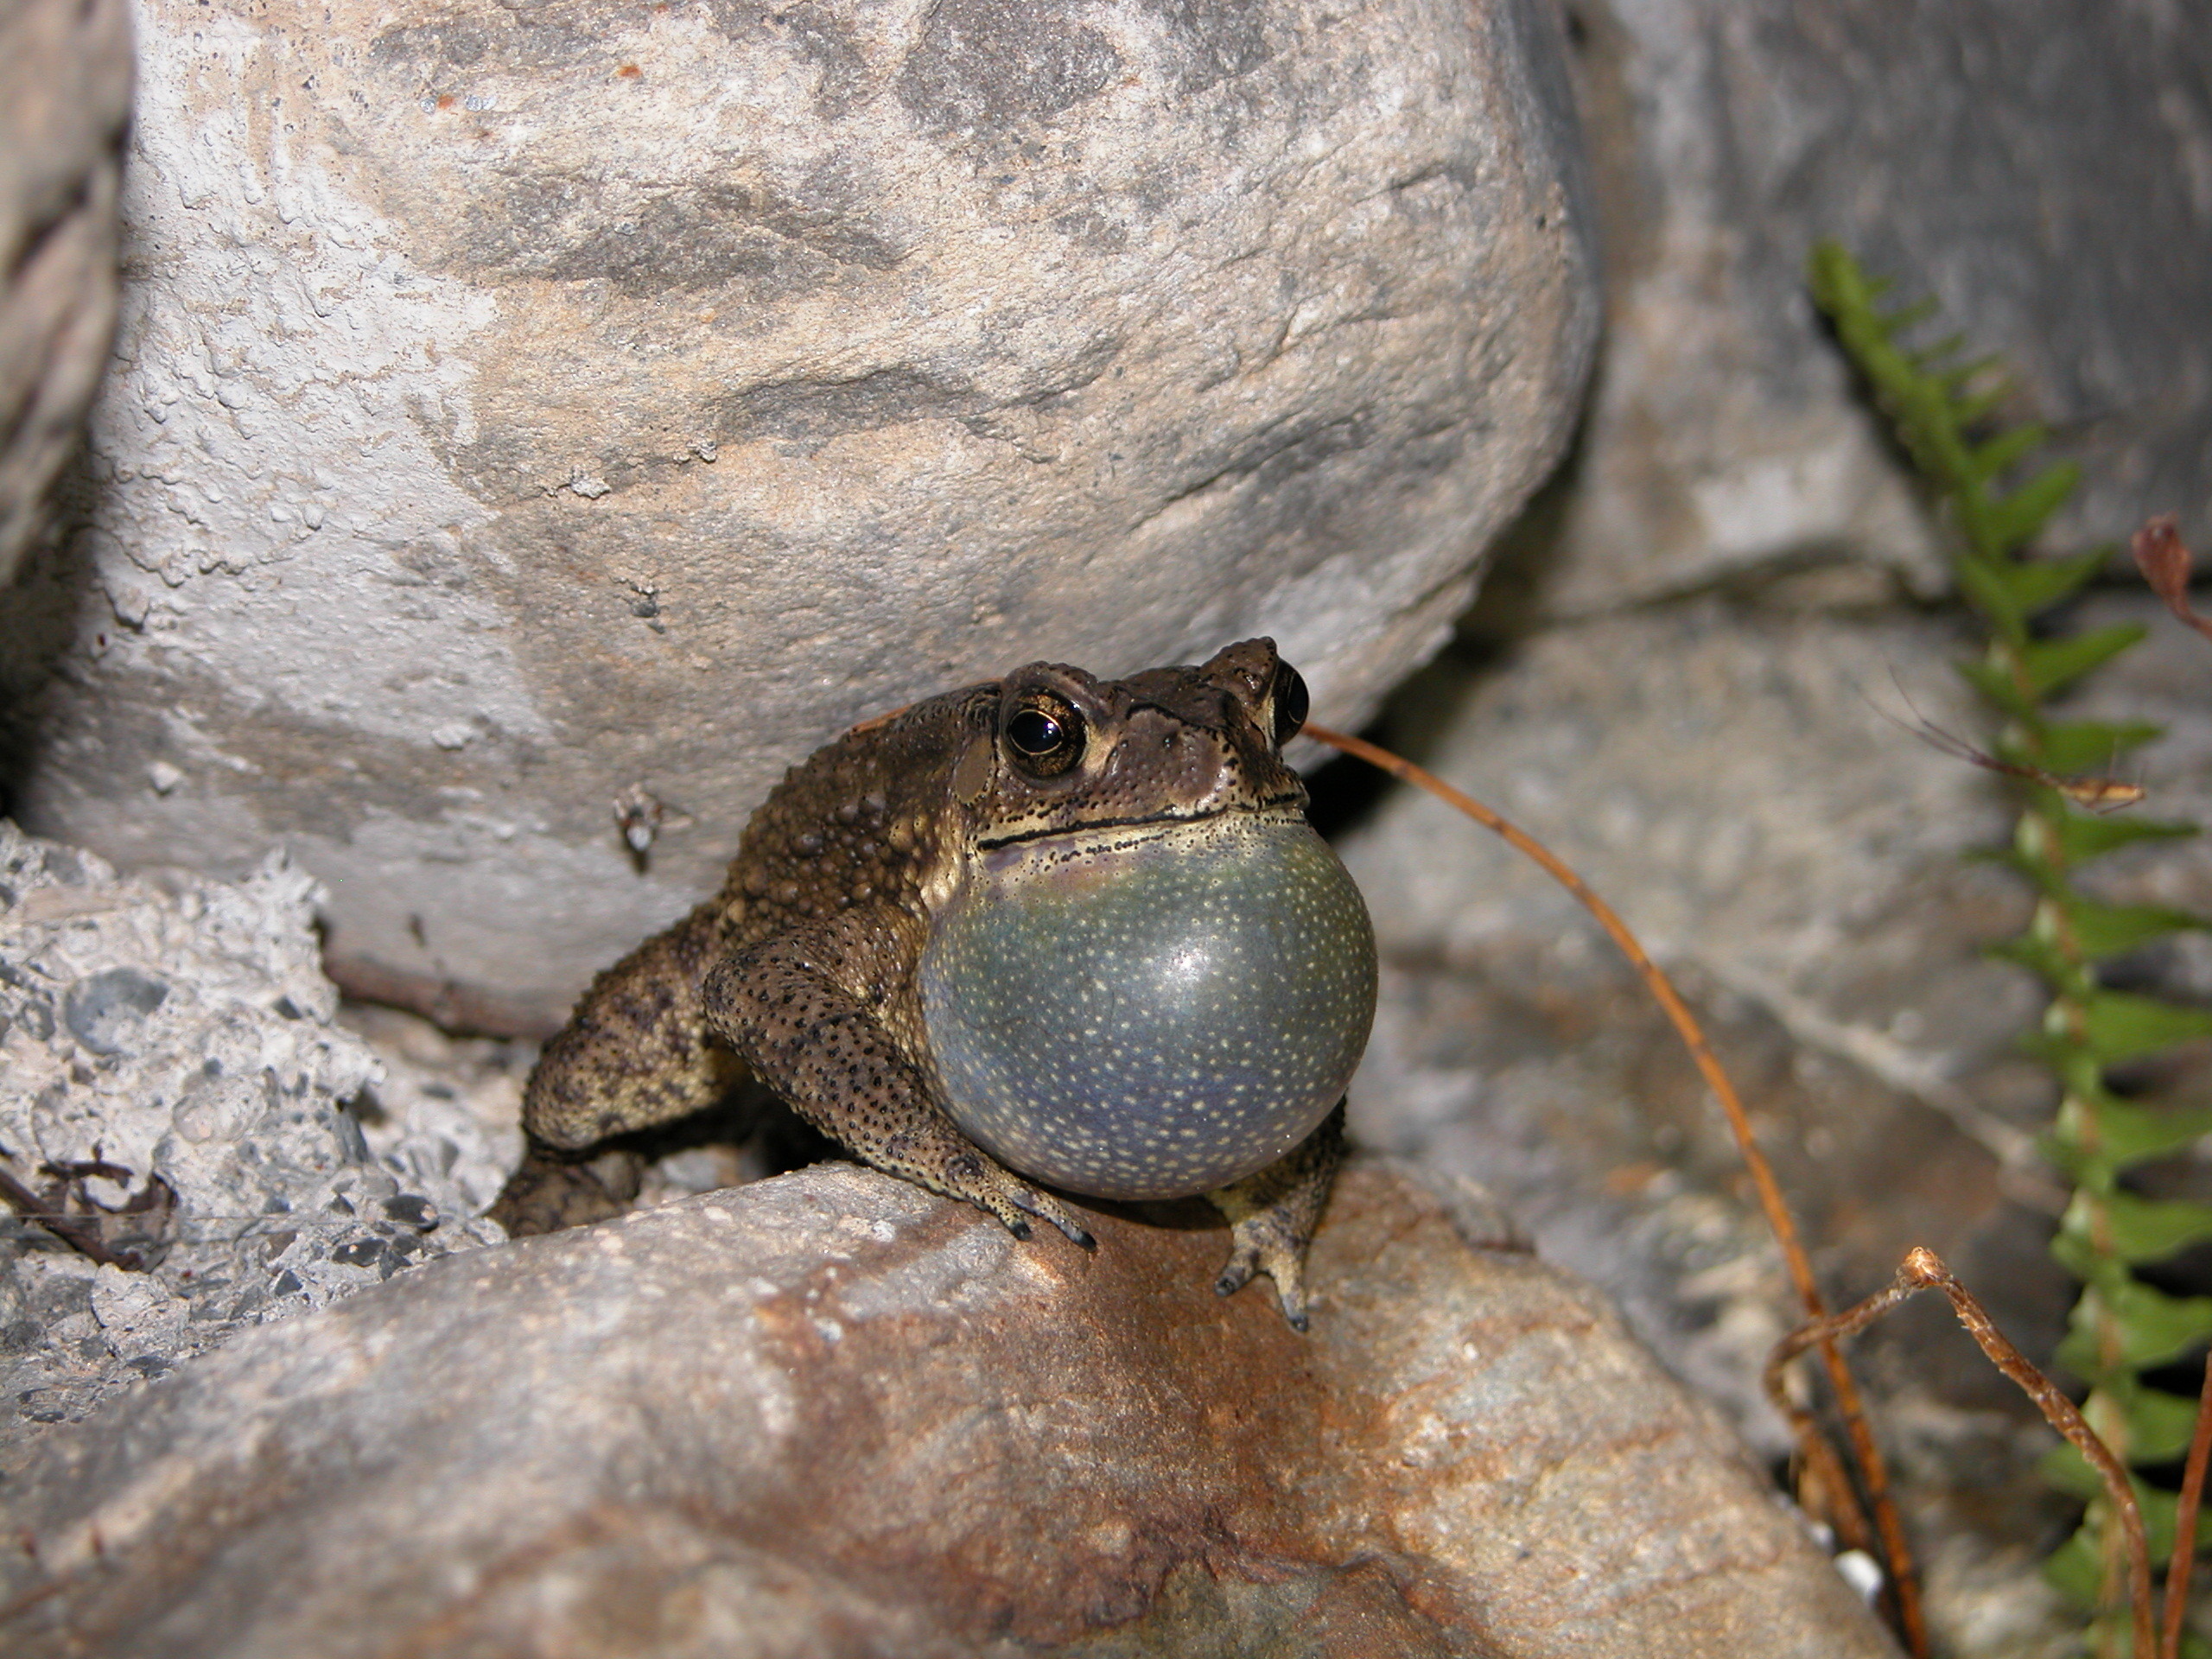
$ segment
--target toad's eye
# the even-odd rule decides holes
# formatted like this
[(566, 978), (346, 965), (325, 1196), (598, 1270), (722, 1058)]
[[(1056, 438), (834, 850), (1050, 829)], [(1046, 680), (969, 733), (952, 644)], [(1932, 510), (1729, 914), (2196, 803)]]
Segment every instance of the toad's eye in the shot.
[(1287, 663), (1278, 663), (1272, 694), (1274, 741), (1278, 747), (1290, 741), (1303, 727), (1310, 707), (1307, 689), (1302, 676)]
[(1057, 697), (1040, 696), (1025, 702), (1007, 716), (1004, 728), (1005, 739), (1018, 766), (1035, 778), (1050, 778), (1066, 771), (1079, 758), (1084, 743), (1082, 716), (1069, 703)]

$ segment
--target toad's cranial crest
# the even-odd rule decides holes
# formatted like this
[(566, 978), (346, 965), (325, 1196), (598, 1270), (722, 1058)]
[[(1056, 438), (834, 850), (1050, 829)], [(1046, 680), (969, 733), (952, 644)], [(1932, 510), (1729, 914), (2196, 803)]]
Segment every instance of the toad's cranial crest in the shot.
[(1232, 1254), (1216, 1287), (1225, 1294), (1267, 1272), (1292, 1323), (1304, 1328), (1303, 1259), (1342, 1153), (1342, 1093), (1367, 1039), (1376, 991), (1372, 927), (1349, 874), (1304, 820), (1305, 790), (1280, 753), (1306, 717), (1304, 683), (1264, 639), (1232, 645), (1200, 666), (1154, 669), (1114, 682), (1049, 663), (928, 700), (849, 733), (793, 769), (750, 821), (721, 893), (597, 978), (529, 1079), (523, 1113), (531, 1150), (493, 1213), (517, 1234), (595, 1217), (613, 1207), (577, 1159), (601, 1141), (710, 1107), (749, 1071), (864, 1162), (988, 1211), (1022, 1237), (1039, 1217), (1087, 1247), (1090, 1236), (1043, 1186), (1109, 1199), (1206, 1195), (1231, 1221)]

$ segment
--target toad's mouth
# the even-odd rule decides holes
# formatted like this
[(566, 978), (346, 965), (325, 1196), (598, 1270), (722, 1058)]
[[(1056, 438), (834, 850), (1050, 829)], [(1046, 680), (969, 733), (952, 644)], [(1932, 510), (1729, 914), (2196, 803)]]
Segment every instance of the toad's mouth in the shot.
[(1160, 812), (1088, 821), (1078, 824), (1041, 827), (999, 836), (981, 838), (973, 845), (979, 854), (1037, 842), (1075, 842), (1103, 834), (1171, 830), (1179, 826), (1230, 817), (1266, 821), (1305, 823), (1303, 798), (1298, 792), (1286, 791), (1252, 804), (1223, 805), (1203, 810)]

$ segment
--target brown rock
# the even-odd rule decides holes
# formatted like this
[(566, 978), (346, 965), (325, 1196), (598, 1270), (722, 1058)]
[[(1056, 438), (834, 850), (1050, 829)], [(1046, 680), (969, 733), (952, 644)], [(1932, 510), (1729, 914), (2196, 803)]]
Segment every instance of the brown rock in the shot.
[(1226, 1651), (1503, 1656), (1888, 1655), (1892, 1648), (1735, 1444), (1632, 1343), (1592, 1294), (1526, 1255), (1483, 1248), (1496, 1222), (1380, 1167), (1350, 1172), (1314, 1252), (1315, 1334), (1298, 1338), (1262, 1296), (1211, 1297), (1222, 1233), (1179, 1211), (1152, 1223), (1101, 1214), (1095, 1255), (1050, 1240), (1022, 1245), (975, 1212), (856, 1167), (829, 1166), (572, 1232), (434, 1263), (328, 1311), (264, 1331), (35, 1446), (8, 1479), (9, 1528), (28, 1541), (2, 1566), (15, 1654), (981, 1654)]

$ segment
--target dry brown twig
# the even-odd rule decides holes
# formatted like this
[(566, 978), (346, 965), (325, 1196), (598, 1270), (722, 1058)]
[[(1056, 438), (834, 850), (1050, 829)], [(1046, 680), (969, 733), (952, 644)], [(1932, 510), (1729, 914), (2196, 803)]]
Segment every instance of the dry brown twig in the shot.
[(85, 1193), (83, 1180), (96, 1176), (127, 1186), (132, 1173), (96, 1155), (92, 1160), (43, 1165), (50, 1183), (43, 1193), (29, 1188), (0, 1163), (0, 1203), (98, 1264), (111, 1264), (131, 1272), (146, 1271), (161, 1255), (175, 1201), (175, 1191), (159, 1175), (149, 1175), (141, 1189), (115, 1210), (94, 1204)]
[(2196, 612), (2190, 604), (2187, 592), (2193, 572), (2192, 555), (2180, 537), (2176, 517), (2167, 514), (2152, 518), (2136, 531), (2131, 541), (2131, 553), (2145, 582), (2178, 621), (2212, 639), (2212, 620)]
[[(1363, 740), (1308, 723), (1304, 734), (1430, 792), (1489, 830), (1539, 865), (1581, 903), (1623, 951), (1665, 1012), (1724, 1111), (1801, 1301), (1815, 1324), (1828, 1314), (1793, 1218), (1739, 1099), (1695, 1019), (1667, 977), (1615, 912), (1557, 856), (1499, 814), (1411, 762)], [(1861, 1397), (1834, 1339), (1815, 1338), (1878, 1530), (1899, 1629), (1914, 1659), (1925, 1659), (1927, 1637), (1914, 1567), (1882, 1459), (1868, 1425)], [(1802, 1459), (1837, 1506), (1837, 1517), (1847, 1543), (1862, 1546), (1867, 1534), (1864, 1518), (1854, 1511), (1852, 1490), (1836, 1456), (1809, 1415), (1786, 1406), (1785, 1414), (1798, 1430)]]
[(2208, 1362), (2177, 1509), (2175, 1538), (2165, 1587), (2161, 1659), (2178, 1659), (2187, 1606), (2188, 1586), (2196, 1549), (2196, 1526), (2209, 1457), (2212, 1457), (2212, 1362)]
[[(1788, 1415), (1800, 1409), (1786, 1399), (1784, 1371), (1790, 1362), (1815, 1344), (1825, 1348), (1856, 1334), (1923, 1289), (1938, 1289), (1949, 1300), (1959, 1319), (1995, 1366), (2033, 1400), (2048, 1421), (2098, 1471), (2120, 1522), (2126, 1560), (2134, 1649), (2138, 1659), (2157, 1659), (2148, 1550), (2141, 1516), (2126, 1468), (2089, 1426), (2074, 1402), (2004, 1337), (1985, 1310), (1932, 1250), (1918, 1246), (1908, 1252), (1891, 1285), (1840, 1313), (1813, 1319), (1778, 1343), (1765, 1367), (1764, 1379), (1770, 1398)], [(2200, 1409), (2197, 1433), (2200, 1441), (2207, 1436), (2208, 1415)], [(2167, 1620), (2177, 1644), (2179, 1627), (2171, 1603)]]

